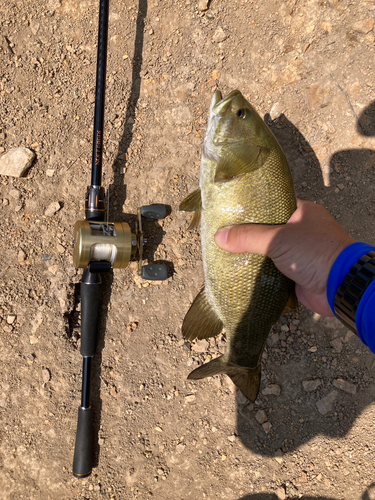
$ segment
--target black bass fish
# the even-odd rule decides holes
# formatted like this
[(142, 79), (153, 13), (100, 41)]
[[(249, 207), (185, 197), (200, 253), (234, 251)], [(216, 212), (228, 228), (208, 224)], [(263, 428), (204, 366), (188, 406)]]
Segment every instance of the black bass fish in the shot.
[(297, 306), (294, 290), (294, 282), (283, 275), (275, 266), (270, 258), (257, 254), (233, 254), (220, 249), (215, 243), (214, 236), (220, 227), (241, 224), (285, 224), (296, 209), (296, 202), (290, 170), (284, 154), (275, 137), (255, 110), (237, 89), (223, 99), (219, 91), (215, 92), (210, 106), (207, 130), (203, 146), (200, 174), (200, 187), (185, 198), (180, 205), (179, 210), (195, 212), (189, 229), (201, 223), (201, 237), (205, 282), (204, 287), (192, 304), (184, 320), (182, 328), (183, 337), (190, 340), (195, 338), (202, 339), (216, 336), (225, 328), (227, 339), (227, 349), (225, 354), (199, 367), (189, 374), (188, 379), (199, 379), (221, 373), (226, 373), (249, 400), (255, 401), (259, 390), (261, 375), (261, 357), (270, 329), (284, 311)]

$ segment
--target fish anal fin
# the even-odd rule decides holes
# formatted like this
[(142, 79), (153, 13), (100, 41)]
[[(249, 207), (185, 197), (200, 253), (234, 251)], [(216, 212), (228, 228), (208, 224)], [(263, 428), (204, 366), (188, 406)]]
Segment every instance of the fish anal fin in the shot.
[(236, 177), (250, 172), (257, 168), (257, 165), (260, 164), (258, 160), (269, 154), (269, 149), (264, 147), (245, 145), (239, 145), (230, 147), (221, 157), (218, 163), (215, 174), (214, 182), (223, 182), (228, 181)]
[(200, 339), (204, 339), (218, 335), (221, 331), (223, 327), (223, 323), (222, 322), (209, 302), (206, 295), (204, 287), (193, 302), (184, 319), (182, 327), (182, 334), (185, 339), (192, 340), (196, 338)]
[(198, 380), (204, 378), (209, 377), (226, 372), (226, 363), (222, 359), (223, 356), (218, 356), (220, 357), (214, 359), (208, 363), (198, 367), (189, 374), (187, 378), (193, 380)]
[(238, 389), (240, 389), (244, 396), (252, 402), (256, 400), (259, 391), (261, 379), (261, 367), (260, 365), (254, 369), (245, 369), (241, 367), (230, 367), (226, 372)]
[(190, 230), (196, 227), (200, 224), (201, 218), (201, 212), (195, 212), (188, 227), (188, 230)]
[(202, 208), (201, 189), (199, 188), (192, 192), (180, 203), (179, 208), (180, 211), (186, 211), (190, 212), (191, 211), (199, 212), (203, 209)]
[(295, 290), (295, 288), (293, 285), (293, 289), (291, 292), (289, 296), (285, 307), (282, 314), (285, 314), (294, 311), (298, 311), (298, 301)]

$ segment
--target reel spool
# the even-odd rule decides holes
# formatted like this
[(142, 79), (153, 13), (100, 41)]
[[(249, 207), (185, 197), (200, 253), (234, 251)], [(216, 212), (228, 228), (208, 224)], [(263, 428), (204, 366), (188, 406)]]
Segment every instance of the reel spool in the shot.
[(163, 219), (166, 215), (166, 205), (154, 204), (155, 205), (143, 206), (138, 210), (134, 233), (132, 233), (129, 224), (122, 222), (102, 222), (85, 220), (76, 222), (74, 228), (74, 245), (73, 262), (76, 268), (89, 268), (91, 272), (105, 272), (112, 268), (126, 268), (131, 260), (138, 260), (138, 273), (143, 279), (152, 280), (164, 280), (168, 278), (166, 264), (142, 265), (144, 237), (142, 227), (142, 217), (157, 220)]

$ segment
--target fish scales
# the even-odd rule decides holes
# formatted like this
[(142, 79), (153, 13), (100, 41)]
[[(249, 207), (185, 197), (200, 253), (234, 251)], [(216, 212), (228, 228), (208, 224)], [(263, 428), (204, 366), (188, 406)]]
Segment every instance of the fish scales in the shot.
[[(278, 320), (294, 290), (294, 283), (277, 270), (270, 258), (256, 254), (233, 254), (220, 249), (215, 243), (214, 236), (220, 227), (241, 224), (285, 224), (296, 208), (296, 203), (290, 171), (285, 157), (276, 139), (252, 106), (245, 100), (239, 91), (233, 91), (223, 100), (221, 95), (217, 90), (212, 100), (202, 156), (200, 178), (200, 191), (195, 192), (194, 201), (188, 196), (181, 204), (180, 210), (196, 210), (201, 220), (201, 237), (205, 283), (205, 287), (188, 312), (183, 325), (183, 335), (187, 338), (204, 338), (220, 333), (221, 327), (225, 327), (228, 342), (226, 354), (193, 371), (188, 378), (200, 378), (226, 372), (249, 399), (254, 400), (259, 390), (261, 355), (272, 324)], [(245, 119), (240, 116), (242, 112), (246, 114)], [(201, 196), (197, 204), (197, 192)]]

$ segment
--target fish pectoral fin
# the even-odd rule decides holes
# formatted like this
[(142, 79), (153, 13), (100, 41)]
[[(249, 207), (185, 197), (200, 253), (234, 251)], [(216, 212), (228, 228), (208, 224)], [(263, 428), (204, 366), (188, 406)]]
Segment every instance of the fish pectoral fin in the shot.
[(227, 368), (227, 364), (222, 360), (223, 356), (218, 356), (220, 357), (214, 359), (208, 363), (205, 364), (197, 368), (190, 373), (187, 378), (193, 380), (197, 380), (208, 377), (223, 373), (225, 373)]
[(204, 287), (193, 302), (184, 319), (182, 327), (182, 334), (185, 339), (192, 340), (196, 338), (200, 339), (204, 339), (218, 335), (221, 331), (223, 327), (223, 323), (219, 318), (211, 305), (208, 301)]
[(232, 145), (221, 157), (218, 163), (215, 174), (214, 182), (225, 182), (230, 180), (237, 176), (239, 176), (250, 172), (256, 169), (258, 164), (261, 164), (258, 160), (262, 159), (269, 154), (270, 150), (265, 147), (238, 145), (236, 146)]
[(289, 296), (288, 300), (282, 314), (285, 314), (294, 311), (298, 311), (298, 301), (295, 290), (295, 287), (293, 287), (293, 289)]
[(245, 369), (241, 367), (237, 367), (233, 366), (229, 368), (226, 373), (232, 380), (238, 389), (240, 389), (244, 396), (252, 402), (256, 400), (259, 391), (261, 379), (261, 365), (259, 365), (254, 369)]
[(201, 218), (201, 212), (195, 212), (188, 227), (188, 230), (190, 230), (196, 227), (200, 224)]
[(186, 211), (191, 212), (189, 211), (201, 212), (202, 208), (201, 189), (199, 188), (192, 192), (180, 203), (179, 207), (179, 211)]

